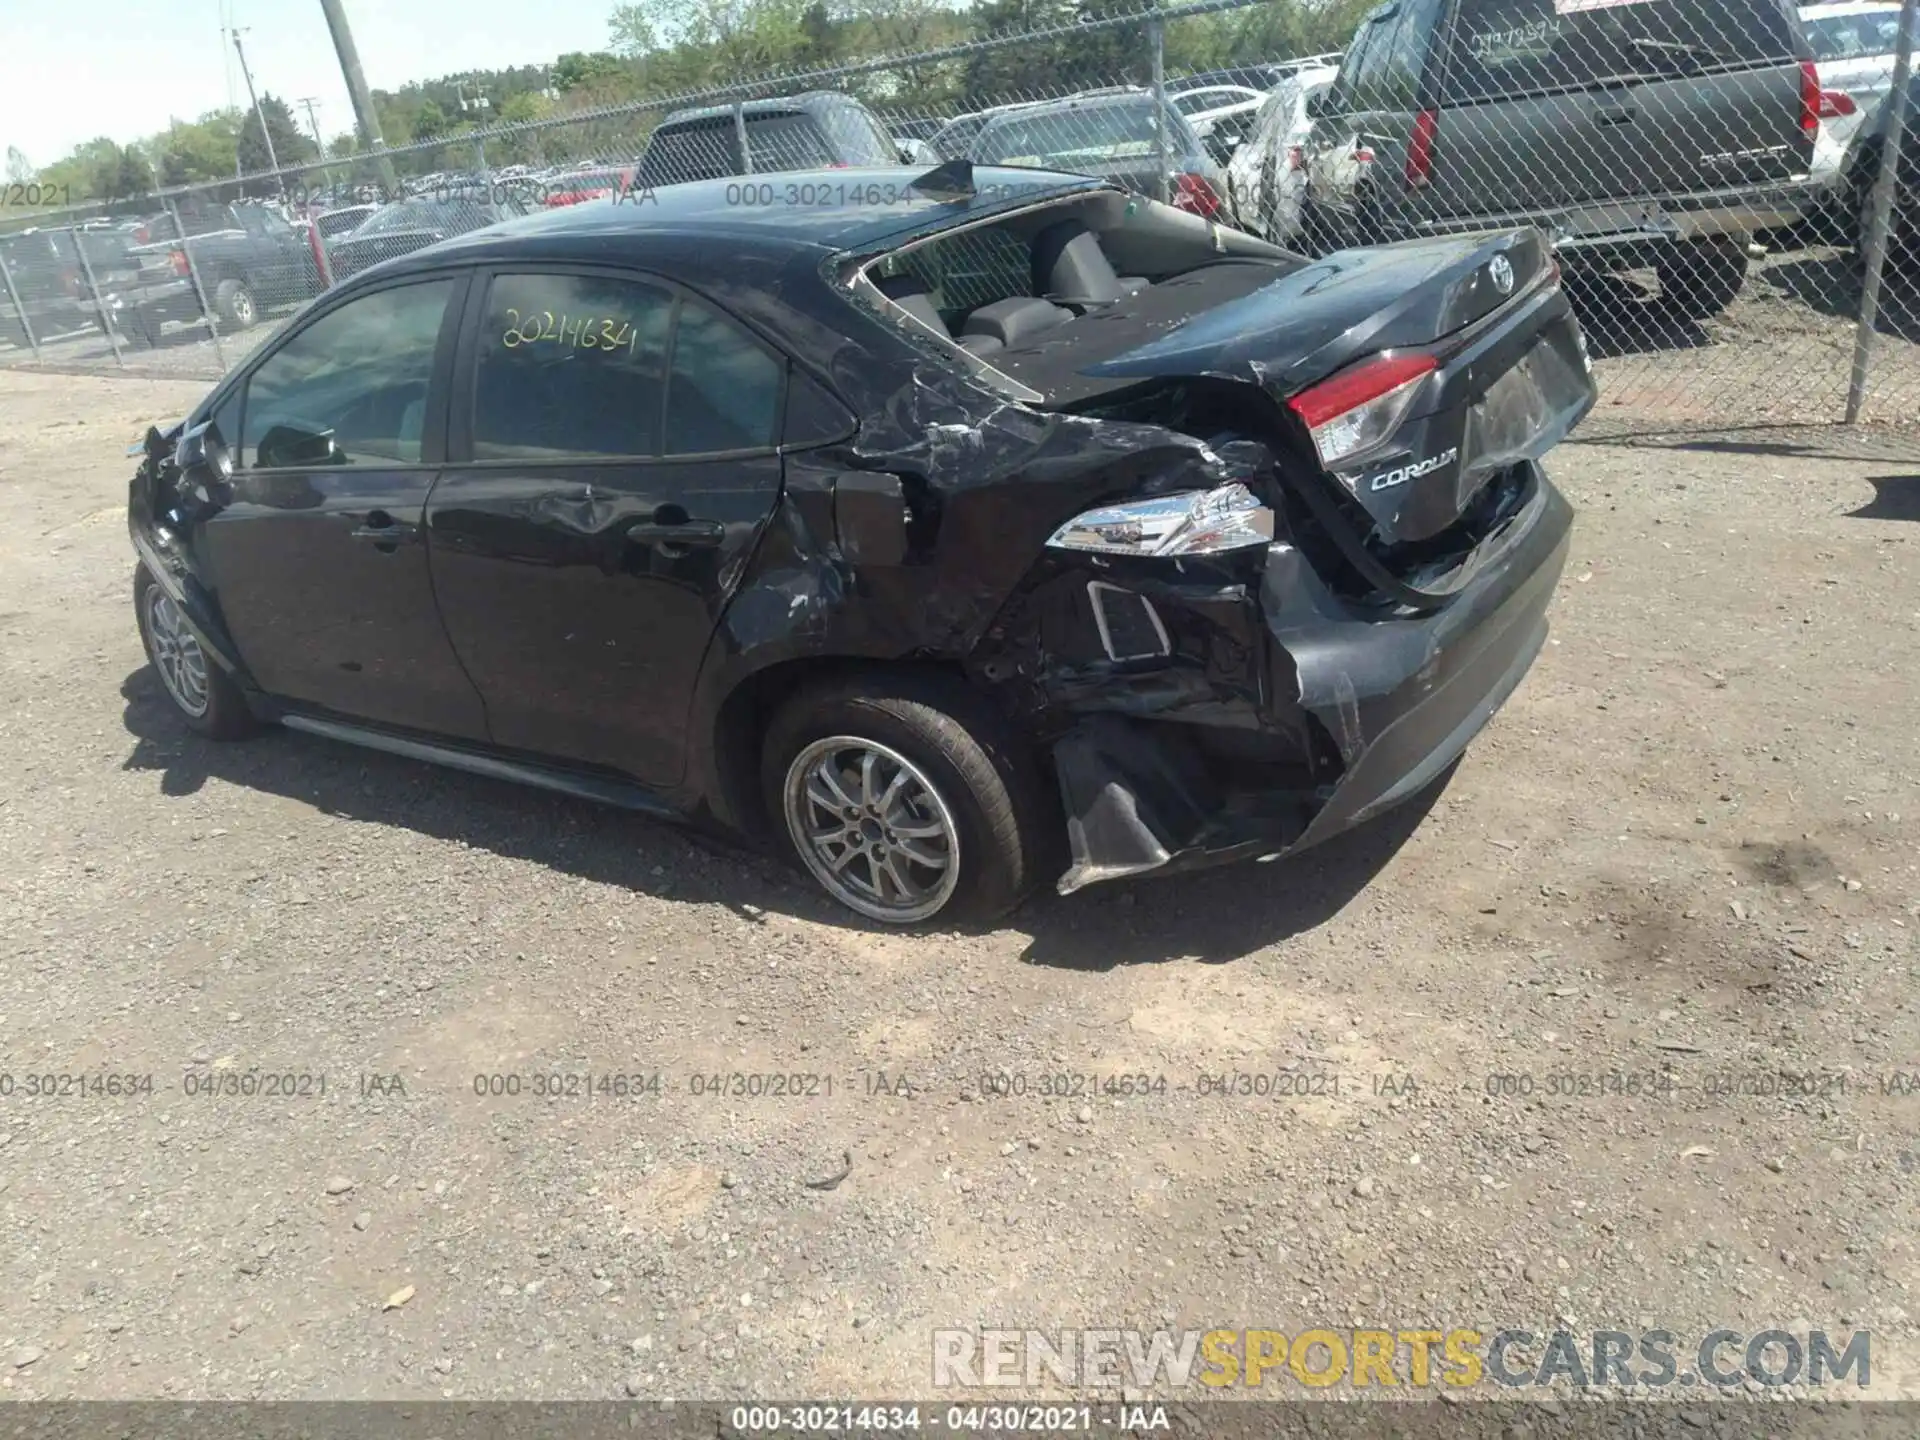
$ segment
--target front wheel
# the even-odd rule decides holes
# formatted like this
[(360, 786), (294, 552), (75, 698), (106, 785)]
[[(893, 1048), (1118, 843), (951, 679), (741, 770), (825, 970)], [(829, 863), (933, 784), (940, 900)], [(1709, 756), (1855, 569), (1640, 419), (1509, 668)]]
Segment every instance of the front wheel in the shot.
[(211, 739), (238, 739), (258, 728), (242, 694), (230, 677), (206, 653), (174, 601), (142, 565), (137, 572), (133, 591), (141, 640), (171, 707), (189, 728)]
[(996, 711), (957, 681), (870, 673), (802, 692), (784, 705), (769, 728), (763, 754), (763, 787), (768, 816), (801, 865), (834, 900), (864, 916), (887, 924), (912, 925), (936, 919), (960, 923), (990, 920), (1015, 907), (1037, 881), (1048, 834), (1043, 785), (1033, 758)]

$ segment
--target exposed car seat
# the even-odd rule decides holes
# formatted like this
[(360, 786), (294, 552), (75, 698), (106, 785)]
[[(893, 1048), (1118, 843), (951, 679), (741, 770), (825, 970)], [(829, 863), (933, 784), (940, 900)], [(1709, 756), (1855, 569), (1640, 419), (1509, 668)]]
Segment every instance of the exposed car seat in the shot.
[(1048, 227), (1036, 236), (1032, 245), (1032, 280), (1035, 293), (1056, 303), (1083, 309), (1105, 306), (1147, 287), (1148, 281), (1141, 277), (1119, 277), (1096, 237), (1081, 221), (1067, 220)]
[(978, 333), (953, 336), (939, 310), (932, 291), (920, 278), (909, 273), (875, 278), (874, 284), (882, 295), (939, 335), (954, 341), (962, 348), (976, 355), (983, 354), (1002, 348), (1003, 341), (989, 334)]
[(979, 336), (997, 343), (994, 348), (1019, 346), (1073, 318), (1074, 311), (1038, 298), (1015, 296), (975, 308), (963, 322), (961, 343)]

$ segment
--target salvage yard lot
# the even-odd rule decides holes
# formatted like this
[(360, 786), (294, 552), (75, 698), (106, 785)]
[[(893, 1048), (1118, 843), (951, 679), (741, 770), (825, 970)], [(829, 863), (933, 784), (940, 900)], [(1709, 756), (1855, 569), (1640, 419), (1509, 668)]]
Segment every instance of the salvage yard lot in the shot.
[[(890, 936), (854, 924), (776, 866), (620, 813), (285, 733), (211, 746), (175, 723), (141, 654), (131, 611), (123, 448), (202, 393), (196, 382), (0, 374), (0, 1077), (14, 1077), (0, 1105), (0, 1349), (13, 1396), (512, 1397), (887, 1395), (927, 1392), (936, 1327), (1419, 1325), (1873, 1330), (1872, 1397), (1920, 1393), (1915, 1193), (1920, 1184), (1920, 1043), (1915, 836), (1920, 815), (1920, 464), (1571, 444), (1552, 467), (1580, 514), (1548, 650), (1440, 794), (1299, 861), (1040, 898), (989, 933)], [(151, 1094), (27, 1097), (28, 1075), (151, 1075)], [(1556, 1077), (1665, 1072), (1671, 1091), (1547, 1096)], [(806, 1097), (706, 1093), (735, 1073), (811, 1076)], [(660, 1076), (660, 1084), (532, 1093), (549, 1074)], [(1786, 1097), (1715, 1094), (1722, 1080), (1775, 1088), (1782, 1072), (1821, 1080)], [(1290, 1092), (1201, 1096), (1203, 1077), (1235, 1078)], [(1129, 1097), (1103, 1083), (1122, 1074), (1166, 1083)], [(254, 1076), (295, 1076), (292, 1095), (265, 1096)]]

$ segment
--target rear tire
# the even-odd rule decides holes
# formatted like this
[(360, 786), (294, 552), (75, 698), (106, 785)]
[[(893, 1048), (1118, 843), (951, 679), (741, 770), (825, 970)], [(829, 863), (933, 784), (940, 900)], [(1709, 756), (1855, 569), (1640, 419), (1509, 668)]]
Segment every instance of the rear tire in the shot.
[(178, 608), (143, 564), (137, 569), (134, 587), (136, 616), (144, 648), (172, 710), (190, 729), (209, 738), (226, 740), (243, 738), (259, 728), (238, 686), (204, 650), (183, 621)]
[(1742, 289), (1750, 261), (1743, 244), (1720, 237), (1680, 242), (1656, 265), (1661, 288), (1660, 307), (1671, 318), (1694, 321), (1709, 319), (1725, 311)]
[(830, 897), (867, 918), (893, 925), (984, 922), (1009, 912), (1037, 884), (1050, 833), (1045, 783), (1034, 756), (986, 701), (960, 683), (933, 676), (870, 671), (802, 691), (783, 705), (766, 731), (761, 784), (770, 825), (784, 846)]
[(215, 308), (221, 321), (232, 330), (250, 329), (258, 320), (258, 307), (252, 292), (245, 282), (237, 277), (219, 281), (215, 296)]

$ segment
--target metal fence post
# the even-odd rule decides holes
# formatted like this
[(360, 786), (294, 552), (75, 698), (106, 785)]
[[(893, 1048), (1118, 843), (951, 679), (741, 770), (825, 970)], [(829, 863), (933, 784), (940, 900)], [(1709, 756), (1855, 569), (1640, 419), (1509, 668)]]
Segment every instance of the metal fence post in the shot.
[(1893, 225), (1913, 54), (1920, 37), (1920, 0), (1904, 0), (1891, 90), (1887, 99), (1887, 124), (1872, 194), (1871, 223), (1859, 239), (1865, 266), (1845, 418), (1848, 424), (1856, 423), (1863, 407), (1870, 370), (1887, 249)]
[(112, 348), (117, 365), (124, 369), (124, 357), (117, 328), (110, 315), (106, 297), (101, 291), (89, 260), (82, 233), (77, 226), (70, 223), (69, 228), (98, 318)]
[(227, 364), (214, 310), (209, 303), (191, 248), (184, 223), (172, 198), (167, 196), (165, 202), (188, 266), (188, 273), (201, 309), (207, 320), (218, 363), (224, 372)]
[(1166, 127), (1166, 107), (1164, 21), (1157, 16), (1149, 21), (1147, 33), (1150, 52), (1151, 86), (1155, 101), (1155, 192), (1153, 198), (1162, 202), (1169, 201), (1168, 151)]
[(752, 158), (749, 147), (743, 100), (735, 99), (733, 106), (734, 126), (744, 174), (754, 174)]
[(39, 342), (33, 331), (22, 301), (4, 259), (0, 255), (0, 281), (4, 281), (4, 285), (20, 323), (21, 331), (25, 336), (36, 363), (42, 359)]

